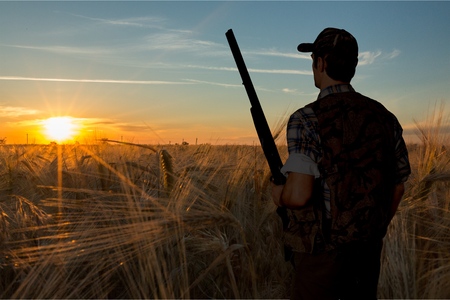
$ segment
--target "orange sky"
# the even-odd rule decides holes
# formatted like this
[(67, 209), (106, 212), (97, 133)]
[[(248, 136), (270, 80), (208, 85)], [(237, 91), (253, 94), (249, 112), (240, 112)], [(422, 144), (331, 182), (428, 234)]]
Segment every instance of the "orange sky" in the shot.
[[(89, 143), (102, 138), (138, 143), (165, 144), (171, 143), (252, 144), (258, 141), (249, 110), (250, 105), (225, 37), (225, 32), (232, 27), (236, 36), (270, 127), (274, 130), (295, 110), (315, 100), (319, 91), (313, 86), (310, 56), (296, 52), (298, 42), (311, 42), (325, 26), (345, 28), (357, 38), (359, 45), (359, 64), (352, 83), (356, 90), (379, 101), (397, 116), (407, 135), (414, 136), (415, 121), (423, 121), (437, 102), (448, 100), (450, 76), (450, 20), (448, 16), (450, 2), (372, 1), (329, 2), (313, 1), (145, 1), (127, 2), (105, 1), (35, 1), (31, 2), (1, 1), (0, 6), (0, 105), (0, 137), (12, 144), (48, 143), (54, 139), (44, 134), (43, 122), (51, 117), (70, 116), (80, 129), (68, 142)], [(316, 18), (319, 10), (322, 19)]]

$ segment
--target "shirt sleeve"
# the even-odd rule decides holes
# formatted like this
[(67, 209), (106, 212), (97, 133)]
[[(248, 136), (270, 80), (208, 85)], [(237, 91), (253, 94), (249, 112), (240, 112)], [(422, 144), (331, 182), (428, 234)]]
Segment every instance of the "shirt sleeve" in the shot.
[(317, 178), (321, 175), (318, 170), (317, 163), (321, 158), (321, 152), (319, 147), (320, 143), (320, 139), (318, 135), (318, 121), (312, 109), (308, 107), (305, 107), (292, 114), (287, 125), (287, 140), (289, 156), (285, 164), (281, 170), (285, 175), (288, 172), (296, 172), (304, 174), (313, 175)]
[(409, 161), (408, 153), (406, 145), (402, 136), (403, 130), (397, 119), (395, 117), (395, 137), (396, 141), (395, 154), (397, 163), (396, 166), (396, 182), (397, 184), (401, 183), (406, 182), (408, 178), (411, 173), (411, 169)]
[(314, 162), (310, 157), (303, 154), (297, 153), (291, 153), (286, 161), (285, 165), (281, 169), (282, 174), (286, 176), (288, 172), (294, 172), (303, 174), (312, 175), (316, 178), (320, 177), (320, 173), (318, 169), (317, 163)]

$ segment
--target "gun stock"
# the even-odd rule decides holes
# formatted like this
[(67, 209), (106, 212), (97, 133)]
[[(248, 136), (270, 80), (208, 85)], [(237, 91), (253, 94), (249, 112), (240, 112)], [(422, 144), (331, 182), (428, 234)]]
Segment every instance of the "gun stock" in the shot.
[[(286, 177), (282, 174), (280, 170), (283, 165), (280, 156), (263, 111), (255, 90), (238, 45), (232, 29), (230, 29), (226, 32), (226, 36), (235, 61), (251, 104), (251, 113), (255, 128), (272, 175), (273, 181), (276, 185), (283, 185), (286, 181)], [(287, 228), (289, 221), (286, 208), (280, 207), (276, 210), (282, 220), (283, 228)]]

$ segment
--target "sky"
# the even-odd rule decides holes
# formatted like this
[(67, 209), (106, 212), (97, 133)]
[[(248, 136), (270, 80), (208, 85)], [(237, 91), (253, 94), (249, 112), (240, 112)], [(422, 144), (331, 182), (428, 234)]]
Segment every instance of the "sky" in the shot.
[(249, 111), (250, 105), (225, 36), (229, 28), (234, 32), (270, 127), (274, 131), (296, 110), (315, 100), (320, 91), (314, 87), (310, 55), (297, 52), (297, 45), (302, 42), (312, 42), (325, 27), (344, 28), (355, 36), (359, 45), (359, 63), (352, 84), (357, 91), (380, 102), (396, 115), (404, 129), (404, 136), (407, 141), (414, 137), (416, 124), (424, 121), (432, 112), (449, 98), (450, 88), (450, 1), (408, 1), (312, 1), (97, 1), (30, 1), (0, 1), (0, 139), (6, 138), (7, 144), (48, 143), (53, 139), (44, 131), (50, 117), (68, 117), (72, 122), (72, 136), (66, 142), (89, 142), (104, 138), (135, 143), (158, 144), (195, 143), (228, 144), (255, 144), (258, 140)]

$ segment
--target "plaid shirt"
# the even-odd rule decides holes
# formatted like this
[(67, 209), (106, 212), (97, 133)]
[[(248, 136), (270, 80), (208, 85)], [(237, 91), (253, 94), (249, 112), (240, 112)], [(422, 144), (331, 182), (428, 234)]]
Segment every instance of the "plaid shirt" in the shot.
[[(321, 141), (318, 132), (318, 120), (311, 108), (306, 107), (298, 110), (291, 115), (287, 127), (287, 140), (289, 156), (281, 170), (285, 175), (289, 172), (294, 172), (316, 176), (316, 178), (320, 177), (320, 173), (316, 164), (322, 159)], [(397, 159), (396, 178), (397, 183), (401, 183), (406, 181), (410, 173), (410, 169), (407, 150), (402, 137), (402, 128), (396, 118), (394, 122), (396, 145), (396, 150), (395, 154)], [(348, 84), (330, 86), (322, 90), (317, 98), (320, 99), (330, 94), (335, 93), (354, 91), (353, 87)], [(327, 216), (330, 217), (330, 191), (325, 181), (322, 181), (323, 198), (327, 209)]]

